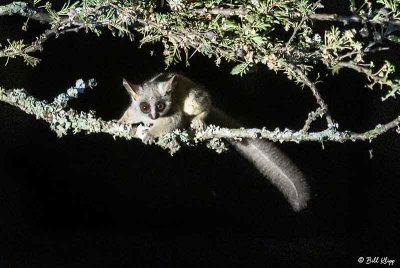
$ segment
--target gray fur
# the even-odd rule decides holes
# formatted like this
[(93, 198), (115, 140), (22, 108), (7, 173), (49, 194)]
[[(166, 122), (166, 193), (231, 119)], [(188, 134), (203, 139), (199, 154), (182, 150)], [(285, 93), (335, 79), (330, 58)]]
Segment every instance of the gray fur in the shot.
[[(229, 140), (232, 146), (255, 166), (261, 174), (270, 180), (285, 196), (295, 211), (299, 211), (307, 206), (307, 203), (309, 199), (309, 189), (304, 176), (294, 163), (277, 147), (271, 142), (263, 140), (253, 139), (245, 139), (241, 141)], [(212, 115), (219, 125), (238, 128), (240, 125), (237, 121), (227, 115), (217, 108), (213, 107), (212, 110)]]
[[(184, 76), (172, 73), (159, 73), (141, 85), (134, 85), (128, 82), (124, 78), (124, 85), (128, 92), (131, 96), (132, 102), (119, 121), (130, 123), (138, 123), (153, 124), (143, 142), (151, 143), (155, 137), (171, 131), (177, 128), (184, 127), (186, 122), (191, 122), (191, 127), (199, 130), (204, 129), (205, 125), (204, 121), (210, 112), (214, 123), (224, 126), (237, 128), (241, 125), (218, 109), (212, 106), (209, 95), (203, 87)], [(272, 143), (264, 140), (246, 139), (242, 141), (229, 140), (233, 147), (254, 165), (262, 175), (268, 178), (285, 196), (295, 211), (299, 211), (307, 206), (307, 202), (309, 198), (309, 190), (307, 184), (303, 175), (292, 161)], [(148, 114), (141, 113), (140, 104), (145, 101), (150, 104), (152, 113), (157, 102), (161, 101), (166, 104), (165, 110), (159, 114), (159, 118), (155, 120), (151, 119)]]

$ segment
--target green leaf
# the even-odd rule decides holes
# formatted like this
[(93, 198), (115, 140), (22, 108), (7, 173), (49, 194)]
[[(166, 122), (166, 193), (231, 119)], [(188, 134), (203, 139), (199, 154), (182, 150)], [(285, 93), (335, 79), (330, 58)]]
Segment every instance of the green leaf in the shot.
[(265, 42), (265, 39), (263, 37), (259, 36), (254, 36), (250, 38), (254, 41), (252, 42), (256, 43), (258, 46), (262, 46)]
[(233, 75), (237, 75), (239, 74), (241, 75), (245, 73), (248, 69), (249, 64), (247, 63), (242, 63), (237, 65), (231, 70), (231, 74)]

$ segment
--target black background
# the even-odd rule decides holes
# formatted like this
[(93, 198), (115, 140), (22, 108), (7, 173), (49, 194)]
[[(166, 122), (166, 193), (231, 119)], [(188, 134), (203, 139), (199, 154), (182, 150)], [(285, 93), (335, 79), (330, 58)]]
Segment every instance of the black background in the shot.
[[(308, 208), (300, 213), (293, 213), (282, 195), (234, 151), (219, 155), (203, 147), (183, 149), (173, 157), (156, 147), (143, 145), (139, 140), (127, 141), (100, 134), (68, 136), (60, 139), (43, 123), (11, 106), (0, 103), (0, 267), (12, 267), (163, 266), (217, 266), (280, 267), (338, 266), (347, 267), (358, 266), (357, 257), (386, 256), (400, 262), (397, 245), (400, 227), (400, 171), (399, 167), (400, 151), (398, 134), (392, 131), (370, 143), (324, 143), (283, 144), (279, 145), (298, 165), (307, 177), (311, 188), (312, 197)], [(5, 66), (5, 59), (1, 59), (0, 84), (7, 88), (23, 87), (37, 98), (50, 100), (80, 79), (97, 78), (99, 86), (70, 103), (74, 109), (96, 110), (97, 115), (107, 120), (118, 118), (128, 104), (128, 98), (121, 84), (122, 77), (139, 82), (164, 68), (161, 46), (146, 45), (139, 50), (137, 41), (115, 38), (108, 33), (100, 37), (82, 33), (72, 33), (46, 42), (44, 52), (34, 54), (43, 61), (34, 69), (17, 60), (12, 60)], [(215, 104), (250, 126), (300, 128), (310, 111), (316, 107), (308, 88), (301, 89), (281, 75), (260, 68), (258, 72), (239, 77), (228, 74), (233, 64), (223, 63), (218, 69), (210, 59), (196, 55), (190, 61), (189, 68), (180, 63), (170, 69), (183, 73), (207, 86)], [(380, 122), (388, 122), (398, 114), (399, 103), (393, 100), (382, 103), (380, 99), (384, 92), (364, 88), (365, 78), (351, 71), (341, 71), (339, 76), (322, 77), (323, 82), (319, 87), (341, 129), (364, 130)], [(6, 38), (32, 40), (44, 27), (31, 21), (29, 33), (20, 30), (24, 20), (17, 17), (0, 17), (0, 35), (3, 45)], [(378, 62), (388, 56), (397, 63), (400, 55), (393, 50), (378, 57)], [(328, 5), (326, 11), (337, 11), (338, 6)], [(321, 74), (330, 72), (319, 66)]]

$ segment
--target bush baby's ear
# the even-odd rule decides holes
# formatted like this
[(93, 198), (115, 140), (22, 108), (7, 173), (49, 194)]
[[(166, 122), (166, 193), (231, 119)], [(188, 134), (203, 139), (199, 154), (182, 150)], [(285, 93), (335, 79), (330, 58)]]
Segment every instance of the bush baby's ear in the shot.
[(175, 87), (177, 82), (176, 79), (176, 75), (174, 74), (172, 74), (167, 81), (160, 83), (160, 87), (161, 87), (163, 91), (162, 93), (165, 94), (171, 93), (171, 92)]
[(123, 85), (126, 90), (132, 98), (136, 100), (138, 97), (139, 88), (140, 86), (133, 84), (128, 81), (124, 78), (123, 79)]

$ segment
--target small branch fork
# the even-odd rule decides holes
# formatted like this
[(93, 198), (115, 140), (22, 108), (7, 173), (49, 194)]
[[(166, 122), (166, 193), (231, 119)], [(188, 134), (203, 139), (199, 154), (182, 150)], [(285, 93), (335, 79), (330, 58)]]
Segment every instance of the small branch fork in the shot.
[(293, 64), (289, 64), (289, 67), (296, 76), (299, 81), (308, 87), (309, 87), (313, 95), (314, 96), (319, 107), (315, 112), (310, 113), (308, 117), (302, 130), (303, 132), (308, 130), (310, 127), (312, 122), (316, 120), (318, 116), (320, 117), (325, 116), (327, 122), (328, 128), (333, 128), (337, 127), (331, 116), (329, 113), (328, 106), (322, 98), (315, 84), (316, 83), (311, 82), (304, 72), (299, 68)]

